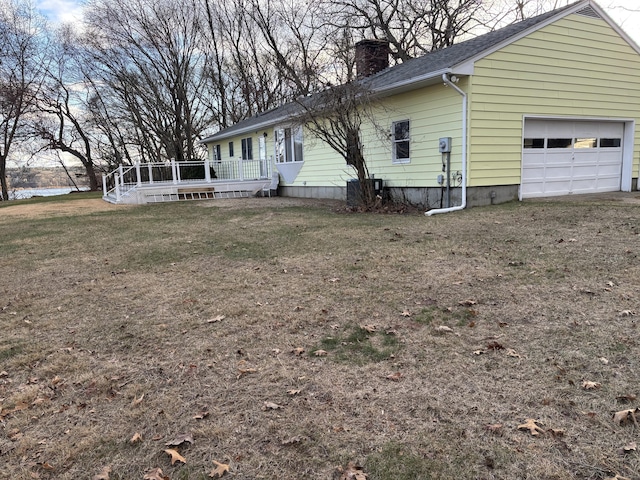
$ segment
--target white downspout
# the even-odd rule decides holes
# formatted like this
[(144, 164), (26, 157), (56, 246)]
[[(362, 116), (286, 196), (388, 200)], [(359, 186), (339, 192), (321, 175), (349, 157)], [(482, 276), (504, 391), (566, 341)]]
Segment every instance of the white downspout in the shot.
[(462, 165), (461, 169), (462, 173), (462, 178), (461, 205), (445, 208), (433, 209), (425, 212), (425, 215), (429, 216), (440, 213), (445, 213), (465, 209), (467, 201), (466, 195), (467, 173), (467, 94), (451, 82), (447, 73), (443, 73), (442, 78), (445, 84), (446, 85), (451, 87), (459, 93), (462, 97)]

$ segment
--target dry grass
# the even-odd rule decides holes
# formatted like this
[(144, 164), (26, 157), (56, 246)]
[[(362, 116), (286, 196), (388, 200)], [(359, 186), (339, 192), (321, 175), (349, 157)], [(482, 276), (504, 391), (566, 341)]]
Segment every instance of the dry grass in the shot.
[[(618, 475), (638, 479), (639, 453), (622, 449), (638, 439), (638, 426), (612, 422), (612, 413), (640, 405), (638, 322), (640, 281), (640, 206), (628, 195), (611, 200), (511, 204), (441, 216), (336, 213), (335, 204), (277, 199), (218, 201), (117, 208), (92, 200), (38, 204), (21, 203), (0, 209), (0, 479), (90, 479), (108, 465), (111, 479), (142, 479), (146, 470), (159, 466), (170, 479), (206, 479), (216, 460), (231, 466), (225, 477), (241, 479), (337, 479), (336, 466), (358, 462), (371, 480), (434, 479), (602, 479)], [(176, 447), (188, 463), (171, 465), (165, 443), (186, 432), (195, 439)], [(543, 432), (535, 437), (517, 426), (535, 418)], [(583, 381), (597, 382), (599, 388), (583, 389)], [(128, 442), (138, 432), (142, 442)]]

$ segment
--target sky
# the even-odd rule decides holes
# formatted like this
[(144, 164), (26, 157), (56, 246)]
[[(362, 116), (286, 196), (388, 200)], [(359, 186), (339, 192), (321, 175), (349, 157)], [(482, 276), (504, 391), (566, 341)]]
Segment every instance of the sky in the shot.
[[(640, 45), (640, 0), (595, 0), (619, 26), (621, 26), (637, 45)], [(82, 0), (36, 0), (40, 10), (44, 14), (54, 23), (73, 22), (79, 21), (82, 17), (82, 9), (81, 4)]]

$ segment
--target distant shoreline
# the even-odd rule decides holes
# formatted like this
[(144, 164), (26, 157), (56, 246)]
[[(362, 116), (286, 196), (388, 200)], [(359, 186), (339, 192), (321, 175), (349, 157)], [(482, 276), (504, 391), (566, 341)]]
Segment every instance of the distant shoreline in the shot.
[[(9, 200), (15, 200), (24, 199), (41, 196), (47, 196), (62, 195), (70, 193), (73, 191), (77, 191), (75, 187), (59, 186), (60, 187), (32, 188), (19, 188), (11, 189), (9, 193)], [(80, 191), (84, 191), (87, 189), (80, 188)]]

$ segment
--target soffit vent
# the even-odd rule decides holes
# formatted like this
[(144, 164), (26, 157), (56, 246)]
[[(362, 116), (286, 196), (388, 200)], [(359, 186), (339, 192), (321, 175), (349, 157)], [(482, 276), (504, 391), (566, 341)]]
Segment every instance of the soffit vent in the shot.
[(576, 12), (577, 14), (593, 18), (600, 19), (601, 19), (601, 16), (590, 6), (588, 6)]

